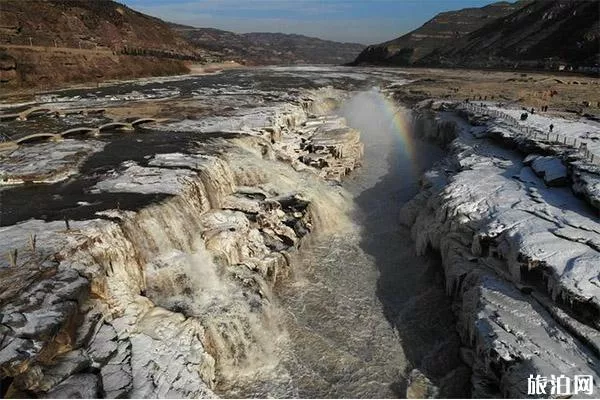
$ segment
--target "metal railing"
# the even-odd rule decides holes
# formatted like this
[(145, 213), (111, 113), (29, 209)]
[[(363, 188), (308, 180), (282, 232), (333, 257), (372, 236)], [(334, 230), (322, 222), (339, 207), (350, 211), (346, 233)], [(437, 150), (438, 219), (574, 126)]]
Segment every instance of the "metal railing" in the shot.
[(492, 109), (471, 103), (462, 103), (461, 106), (467, 110), (472, 112), (490, 116), (500, 119), (508, 125), (514, 128), (522, 135), (528, 138), (539, 139), (544, 140), (551, 143), (555, 143), (570, 146), (580, 152), (585, 160), (595, 164), (600, 164), (600, 155), (593, 152), (588, 148), (588, 143), (580, 138), (564, 135), (557, 132), (550, 132), (550, 130), (544, 132), (534, 127), (520, 124), (516, 118), (499, 110)]

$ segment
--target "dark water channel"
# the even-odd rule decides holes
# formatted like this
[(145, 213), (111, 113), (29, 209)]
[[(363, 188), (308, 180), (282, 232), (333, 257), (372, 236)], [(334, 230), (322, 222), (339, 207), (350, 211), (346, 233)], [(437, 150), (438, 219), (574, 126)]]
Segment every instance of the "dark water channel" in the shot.
[(228, 396), (321, 397), (384, 398), (405, 396), (408, 375), (413, 368), (418, 368), (436, 383), (452, 381), (443, 385), (442, 396), (469, 396), (460, 386), (470, 377), (457, 375), (459, 341), (455, 328), (455, 320), (443, 287), (443, 277), (438, 258), (416, 256), (409, 230), (401, 226), (398, 219), (401, 206), (417, 193), (419, 175), (443, 156), (443, 151), (435, 145), (414, 138), (410, 128), (409, 112), (397, 114), (379, 92), (373, 90), (358, 94), (344, 104), (338, 112), (348, 120), (349, 125), (360, 130), (365, 147), (364, 165), (343, 184), (353, 197), (352, 227), (344, 231), (319, 237), (309, 249), (303, 252), (302, 266), (291, 283), (280, 290), (280, 295), (289, 342), (278, 356), (279, 362), (271, 370), (258, 372), (250, 384), (237, 383), (224, 393)]

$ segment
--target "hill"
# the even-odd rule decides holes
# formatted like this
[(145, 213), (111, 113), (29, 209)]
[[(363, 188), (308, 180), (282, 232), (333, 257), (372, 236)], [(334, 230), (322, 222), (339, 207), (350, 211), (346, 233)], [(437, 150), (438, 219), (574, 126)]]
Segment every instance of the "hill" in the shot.
[(480, 8), (468, 8), (460, 10), (440, 13), (415, 30), (395, 39), (380, 44), (368, 46), (356, 59), (355, 63), (407, 65), (415, 64), (434, 51), (450, 44), (460, 38), (482, 27), (491, 21), (508, 15), (520, 8), (522, 3), (513, 4), (506, 2), (499, 2)]
[(342, 43), (294, 34), (272, 33), (249, 33), (241, 34), (210, 28), (201, 28), (172, 24), (173, 28), (190, 42), (205, 49), (209, 49), (226, 58), (250, 65), (289, 64), (339, 64), (351, 62), (366, 46), (356, 43)]
[(0, 0), (0, 85), (5, 87), (42, 86), (56, 86), (66, 82), (81, 82), (96, 80), (182, 73), (188, 71), (182, 60), (205, 61), (209, 53), (189, 43), (174, 32), (168, 24), (156, 18), (145, 15), (116, 2), (108, 0), (80, 1), (74, 0), (30, 0), (26, 1)]
[(30, 0), (24, 1), (0, 0), (0, 44), (9, 45), (16, 45), (109, 50), (117, 52), (132, 52), (139, 49), (185, 57), (195, 57), (201, 54), (197, 49), (172, 31), (168, 24), (161, 20), (138, 12), (114, 1), (106, 0), (81, 1), (77, 0)]
[(0, 0), (0, 88), (40, 87), (46, 89), (76, 82), (98, 82), (104, 80), (187, 73), (189, 62), (206, 63), (234, 60), (251, 65), (314, 63), (342, 64), (353, 60), (365, 46), (359, 44), (340, 43), (303, 36), (274, 33), (257, 33), (241, 34), (208, 28), (196, 28), (168, 23), (136, 11), (120, 3), (108, 0)]
[(528, 4), (511, 14), (491, 22), (448, 46), (436, 50), (423, 59), (421, 63), (445, 66), (495, 67), (556, 68), (560, 63), (576, 67), (597, 65), (600, 61), (598, 57), (600, 50), (600, 2), (590, 1), (557, 0), (553, 1), (538, 0)]
[(599, 3), (594, 1), (552, 0), (536, 0), (511, 3), (496, 3), (480, 8), (472, 8), (440, 14), (416, 30), (392, 41), (367, 47), (355, 60), (355, 64), (401, 65), (482, 68), (520, 67), (525, 68), (554, 68), (561, 64), (591, 67), (598, 63), (598, 53), (600, 46)]

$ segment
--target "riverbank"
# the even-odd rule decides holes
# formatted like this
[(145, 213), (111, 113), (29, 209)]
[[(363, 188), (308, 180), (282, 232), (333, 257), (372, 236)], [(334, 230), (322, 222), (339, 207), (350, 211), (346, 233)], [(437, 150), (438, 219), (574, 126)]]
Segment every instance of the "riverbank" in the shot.
[[(165, 67), (160, 67), (161, 61), (152, 57), (116, 56), (109, 52), (99, 51), (97, 55), (101, 57), (110, 57), (124, 59), (136, 65), (137, 71), (128, 71), (126, 67), (122, 66), (120, 71), (112, 74), (102, 68), (102, 72), (88, 72), (86, 76), (72, 77), (65, 80), (55, 80), (41, 79), (38, 84), (18, 85), (3, 85), (0, 95), (0, 104), (22, 103), (35, 101), (36, 97), (49, 93), (55, 93), (64, 90), (81, 90), (121, 84), (129, 82), (137, 82), (144, 78), (149, 80), (172, 79), (194, 75), (212, 74), (231, 69), (244, 67), (236, 62), (225, 62), (201, 64), (172, 60), (173, 62)], [(143, 67), (148, 62), (153, 65), (152, 69)], [(89, 58), (89, 54), (84, 53), (83, 57)], [(81, 56), (81, 54), (74, 52), (75, 56)], [(34, 75), (29, 79), (35, 79)], [(90, 49), (84, 51), (89, 53)]]
[(448, 101), (463, 101), (467, 99), (475, 103), (486, 102), (502, 103), (506, 105), (517, 105), (528, 110), (534, 109), (536, 113), (542, 113), (542, 107), (548, 106), (548, 110), (542, 114), (570, 118), (578, 118), (585, 115), (600, 116), (600, 99), (597, 95), (600, 85), (600, 78), (565, 73), (509, 71), (494, 71), (458, 69), (412, 68), (400, 69), (405, 72), (411, 80), (408, 84), (393, 88), (396, 97), (406, 104), (413, 105), (428, 99), (438, 99)]
[[(0, 268), (2, 282), (13, 289), (2, 293), (2, 328), (5, 336), (0, 353), (3, 396), (103, 397), (134, 396), (213, 397), (220, 386), (268, 359), (273, 337), (286, 337), (277, 320), (273, 286), (290, 275), (290, 259), (307, 234), (341, 225), (347, 204), (343, 190), (334, 184), (359, 165), (362, 153), (358, 132), (347, 127), (341, 118), (328, 115), (346, 92), (328, 88), (276, 93), (274, 87), (260, 107), (235, 109), (220, 106), (213, 91), (204, 99), (216, 108), (208, 118), (169, 120), (125, 135), (117, 131), (92, 139), (84, 136), (55, 143), (32, 143), (3, 155), (3, 165), (12, 165), (10, 173), (24, 176), (32, 167), (18, 162), (36, 157), (36, 168), (49, 168), (48, 174), (62, 174), (65, 164), (75, 163), (74, 173), (61, 183), (35, 183), (2, 188), (2, 252), (9, 255)], [(246, 104), (261, 93), (248, 94), (230, 86), (220, 100), (231, 105), (231, 89), (240, 91), (234, 100)], [(78, 144), (87, 144), (85, 153), (72, 148)], [(45, 117), (36, 116), (29, 123), (41, 123)], [(212, 89), (222, 90), (218, 80)]]
[[(530, 374), (544, 376), (563, 375), (573, 379), (575, 375), (592, 375), (598, 391), (598, 289), (597, 280), (600, 251), (595, 244), (600, 228), (594, 204), (588, 195), (578, 199), (578, 169), (595, 170), (585, 155), (544, 135), (527, 135), (498, 116), (482, 114), (460, 103), (433, 101), (422, 103), (419, 108), (423, 124), (436, 128), (434, 137), (447, 144), (450, 154), (444, 162), (424, 175), (421, 192), (402, 209), (402, 221), (410, 228), (419, 253), (433, 248), (440, 253), (444, 267), (447, 293), (453, 298), (462, 342), (461, 357), (473, 370), (473, 396), (478, 397), (525, 397), (529, 394), (528, 381)], [(600, 175), (590, 173), (585, 184), (593, 186), (600, 182)], [(555, 118), (556, 125), (568, 123)]]

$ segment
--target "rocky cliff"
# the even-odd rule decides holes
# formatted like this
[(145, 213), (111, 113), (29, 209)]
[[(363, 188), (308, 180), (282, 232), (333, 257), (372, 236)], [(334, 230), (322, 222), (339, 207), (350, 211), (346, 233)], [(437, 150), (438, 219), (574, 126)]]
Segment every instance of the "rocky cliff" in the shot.
[(209, 49), (223, 55), (224, 58), (250, 65), (293, 64), (341, 64), (350, 62), (364, 49), (364, 45), (353, 43), (342, 43), (294, 34), (270, 33), (252, 33), (238, 34), (231, 32), (208, 28), (196, 28), (179, 25), (173, 25), (174, 29), (191, 42), (203, 48)]
[(411, 33), (389, 42), (369, 47), (356, 59), (355, 63), (480, 68), (558, 68), (561, 64), (576, 67), (592, 67), (598, 64), (600, 42), (599, 3), (591, 1), (554, 0), (550, 1), (525, 1), (514, 3), (497, 3), (478, 9), (468, 9), (441, 14)]
[[(571, 379), (576, 375), (592, 375), (598, 391), (599, 328), (598, 277), (599, 248), (596, 243), (600, 227), (594, 210), (587, 207), (595, 204), (590, 194), (600, 178), (592, 174), (593, 166), (562, 143), (550, 144), (545, 135), (536, 138), (527, 138), (496, 119), (468, 111), (433, 103), (421, 104), (416, 122), (416, 128), (449, 145), (449, 157), (441, 164), (424, 175), (421, 193), (404, 207), (401, 214), (402, 221), (410, 226), (418, 251), (433, 249), (440, 252), (445, 270), (447, 292), (454, 300), (462, 342), (461, 358), (473, 368), (473, 397), (527, 397), (527, 379), (530, 374), (546, 376), (563, 374)], [(587, 204), (559, 186), (588, 187)], [(584, 182), (576, 178), (583, 164), (589, 174)], [(572, 175), (564, 164), (578, 167)]]

